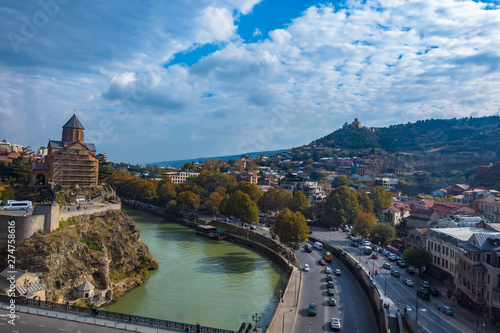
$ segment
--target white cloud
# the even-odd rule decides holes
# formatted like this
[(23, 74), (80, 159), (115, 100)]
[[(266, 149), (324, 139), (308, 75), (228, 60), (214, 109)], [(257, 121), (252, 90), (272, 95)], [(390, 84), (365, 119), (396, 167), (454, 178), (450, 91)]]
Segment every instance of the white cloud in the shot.
[(202, 13), (200, 17), (196, 20), (199, 24), (199, 30), (196, 38), (196, 42), (202, 44), (229, 40), (233, 35), (236, 30), (231, 12), (225, 8), (207, 7)]

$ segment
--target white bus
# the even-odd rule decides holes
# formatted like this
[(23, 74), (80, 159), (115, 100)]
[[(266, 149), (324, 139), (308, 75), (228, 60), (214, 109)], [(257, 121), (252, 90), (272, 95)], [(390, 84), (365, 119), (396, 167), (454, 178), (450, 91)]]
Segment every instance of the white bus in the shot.
[(15, 201), (9, 200), (7, 203), (7, 205), (2, 207), (2, 210), (22, 210), (31, 209), (32, 207), (32, 202), (30, 201)]

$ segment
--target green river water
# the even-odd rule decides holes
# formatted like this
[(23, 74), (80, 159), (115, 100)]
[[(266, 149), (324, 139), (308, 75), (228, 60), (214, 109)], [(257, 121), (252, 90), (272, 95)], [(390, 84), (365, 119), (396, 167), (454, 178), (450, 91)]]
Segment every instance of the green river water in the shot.
[(258, 313), (263, 318), (258, 327), (266, 327), (270, 322), (277, 306), (280, 289), (284, 289), (286, 281), (283, 271), (268, 258), (251, 248), (226, 241), (215, 241), (196, 234), (194, 230), (180, 224), (167, 222), (163, 218), (141, 211), (124, 207), (124, 212), (130, 216), (141, 231), (141, 239), (148, 246), (160, 265), (158, 270), (150, 273), (149, 279), (141, 286), (130, 291), (115, 303), (102, 309), (111, 311), (195, 324), (237, 331), (242, 322), (252, 322), (252, 314)]

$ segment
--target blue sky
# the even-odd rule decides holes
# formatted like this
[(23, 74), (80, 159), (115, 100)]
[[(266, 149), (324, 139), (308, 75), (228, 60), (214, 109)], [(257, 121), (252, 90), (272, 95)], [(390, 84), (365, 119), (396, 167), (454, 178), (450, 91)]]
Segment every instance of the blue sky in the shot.
[(0, 0), (0, 138), (35, 148), (46, 145), (49, 139), (60, 139), (62, 126), (75, 110), (86, 129), (86, 141), (95, 143), (99, 152), (106, 153), (111, 160), (135, 163), (233, 154), (298, 146), (330, 133), (356, 117), (366, 126), (384, 126), (422, 119), (500, 114), (500, 1), (444, 0), (377, 0), (324, 2), (320, 1), (228, 0), (119, 1), (115, 2), (91, 0), (84, 3), (72, 0), (12, 1)]

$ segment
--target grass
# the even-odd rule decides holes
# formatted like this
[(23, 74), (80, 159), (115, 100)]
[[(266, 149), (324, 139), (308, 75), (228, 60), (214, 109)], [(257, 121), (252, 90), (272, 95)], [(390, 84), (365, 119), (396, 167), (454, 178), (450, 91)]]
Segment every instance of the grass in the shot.
[(83, 238), (79, 241), (82, 243), (86, 244), (89, 248), (93, 250), (100, 251), (102, 250), (102, 246), (101, 246), (97, 244), (93, 241), (88, 239), (83, 239)]

